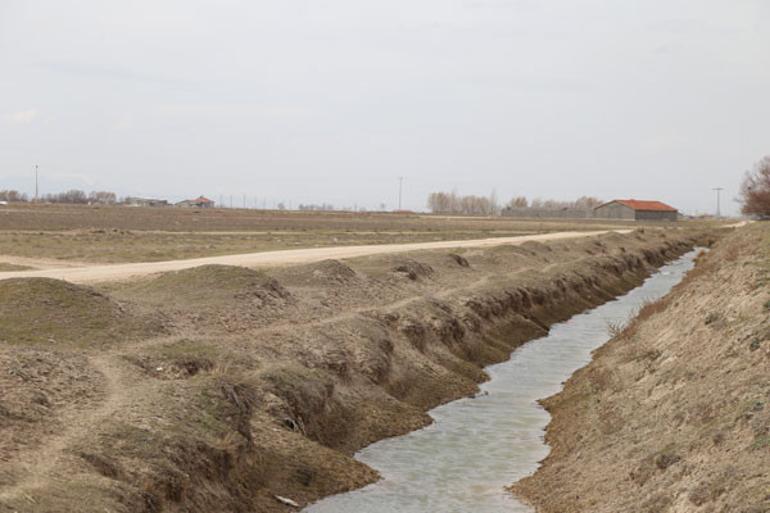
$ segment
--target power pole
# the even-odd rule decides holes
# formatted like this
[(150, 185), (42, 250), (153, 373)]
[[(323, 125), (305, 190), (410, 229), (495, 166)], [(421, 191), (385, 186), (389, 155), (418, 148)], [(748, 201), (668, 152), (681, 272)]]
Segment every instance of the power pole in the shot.
[(398, 179), (399, 183), (398, 198), (398, 210), (402, 210), (402, 189), (404, 177), (399, 175)]
[(718, 187), (711, 190), (716, 191), (717, 199), (716, 218), (720, 218), (721, 216), (721, 192), (725, 189), (721, 187)]
[(36, 202), (38, 200), (39, 192), (39, 182), (38, 175), (39, 177), (39, 173), (38, 169), (39, 167), (36, 163), (35, 168), (35, 198)]

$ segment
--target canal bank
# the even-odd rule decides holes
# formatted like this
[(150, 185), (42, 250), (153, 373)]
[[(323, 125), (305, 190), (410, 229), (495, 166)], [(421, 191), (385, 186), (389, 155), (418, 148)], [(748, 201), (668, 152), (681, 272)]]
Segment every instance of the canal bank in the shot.
[(543, 440), (543, 431), (550, 417), (536, 401), (558, 391), (570, 374), (590, 361), (591, 352), (610, 339), (608, 327), (624, 323), (647, 302), (655, 301), (667, 294), (692, 267), (697, 250), (662, 268), (637, 288), (625, 295), (552, 327), (548, 335), (527, 343), (515, 351), (510, 360), (487, 368), (489, 379), (476, 397), (463, 399), (442, 406), (430, 412), (435, 422), (423, 430), (374, 444), (358, 453), (355, 458), (380, 472), (382, 480), (361, 490), (329, 498), (305, 509), (305, 513), (350, 513), (364, 511), (368, 513), (423, 513), (432, 512), (525, 513), (533, 510), (516, 500), (505, 490), (505, 486), (533, 472), (549, 451)]
[[(378, 472), (351, 456), (373, 443), (421, 429), (432, 422), (426, 412), (450, 401), (475, 395), (488, 377), (483, 368), (507, 360), (522, 343), (547, 335), (549, 327), (621, 295), (635, 287), (658, 268), (704, 240), (702, 234), (678, 228), (665, 231), (645, 228), (629, 234), (611, 234), (578, 240), (381, 256), (259, 271), (229, 266), (206, 266), (97, 290), (50, 280), (31, 279), (0, 282), (11, 309), (5, 311), (11, 345), (0, 350), (0, 364), (26, 371), (0, 376), (0, 388), (14, 392), (3, 397), (0, 412), (7, 443), (1, 444), (0, 509), (30, 513), (80, 511), (85, 493), (90, 504), (118, 513), (174, 511), (293, 512), (292, 502), (304, 506), (320, 498), (363, 487), (378, 480)], [(35, 321), (42, 316), (57, 316), (55, 346)], [(80, 383), (76, 402), (61, 383)], [(106, 322), (90, 325), (92, 311), (103, 312)], [(63, 318), (61, 304), (77, 305)], [(46, 376), (46, 380), (29, 380), (30, 372)], [(51, 406), (41, 409), (40, 396)], [(17, 305), (36, 305), (34, 311)]]
[(636, 319), (596, 353), (591, 363), (573, 375), (560, 393), (543, 401), (553, 417), (546, 437), (553, 450), (536, 474), (514, 485), (513, 491), (532, 503), (540, 513), (658, 513), (770, 513), (770, 301), (770, 224), (756, 223), (737, 230), (719, 240), (691, 274), (664, 299), (647, 306)]

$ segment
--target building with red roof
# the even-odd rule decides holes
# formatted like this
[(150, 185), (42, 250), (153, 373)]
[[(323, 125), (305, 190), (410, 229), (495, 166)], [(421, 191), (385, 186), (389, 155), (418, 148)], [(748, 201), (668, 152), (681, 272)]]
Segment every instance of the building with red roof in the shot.
[(633, 220), (664, 221), (677, 221), (679, 218), (679, 213), (677, 209), (660, 201), (631, 199), (625, 200), (620, 199), (611, 201), (598, 206), (594, 210), (594, 218)]
[(206, 208), (211, 208), (215, 206), (215, 202), (201, 195), (197, 198), (189, 200), (186, 200), (176, 203), (176, 206), (181, 207)]

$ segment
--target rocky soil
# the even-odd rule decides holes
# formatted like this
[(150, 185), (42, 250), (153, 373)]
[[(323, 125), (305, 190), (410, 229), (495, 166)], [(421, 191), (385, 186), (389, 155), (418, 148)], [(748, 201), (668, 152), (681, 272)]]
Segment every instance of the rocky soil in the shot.
[(570, 378), (563, 392), (543, 402), (553, 416), (546, 438), (554, 450), (534, 476), (516, 484), (512, 490), (535, 505), (540, 513), (690, 513), (770, 513), (770, 226), (762, 222), (738, 230), (718, 242), (711, 253), (701, 257), (695, 270), (662, 301), (648, 305), (612, 341), (595, 353), (593, 362)]
[[(701, 233), (649, 230), (623, 235), (615, 234), (577, 241), (379, 256), (260, 271), (228, 266), (208, 266), (95, 288), (42, 279), (0, 280), (0, 512), (212, 512), (275, 512), (295, 509), (275, 497), (286, 497), (302, 505), (324, 496), (360, 487), (377, 479), (377, 473), (352, 459), (353, 452), (376, 440), (408, 432), (431, 422), (425, 411), (441, 403), (473, 393), (486, 377), (483, 366), (506, 359), (517, 345), (546, 332), (549, 325), (605, 301), (639, 284), (654, 268), (707, 240)], [(729, 321), (722, 317), (708, 325), (711, 331)], [(751, 354), (764, 355), (764, 345)]]

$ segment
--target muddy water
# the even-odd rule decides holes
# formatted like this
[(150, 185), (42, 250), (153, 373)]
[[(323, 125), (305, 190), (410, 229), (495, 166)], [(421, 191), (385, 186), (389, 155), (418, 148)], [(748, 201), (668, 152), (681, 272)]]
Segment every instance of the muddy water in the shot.
[(665, 267), (627, 295), (552, 327), (548, 336), (528, 343), (515, 351), (509, 361), (489, 367), (490, 381), (482, 385), (479, 396), (449, 403), (430, 412), (435, 421), (431, 426), (408, 435), (378, 442), (359, 452), (356, 458), (379, 471), (383, 477), (381, 481), (361, 490), (328, 498), (305, 509), (309, 513), (529, 513), (532, 509), (520, 503), (504, 491), (504, 487), (534, 472), (549, 450), (544, 443), (544, 430), (550, 417), (535, 401), (560, 391), (563, 382), (576, 370), (589, 362), (591, 351), (608, 341), (608, 323), (627, 321), (644, 301), (665, 296), (693, 265), (695, 251)]

